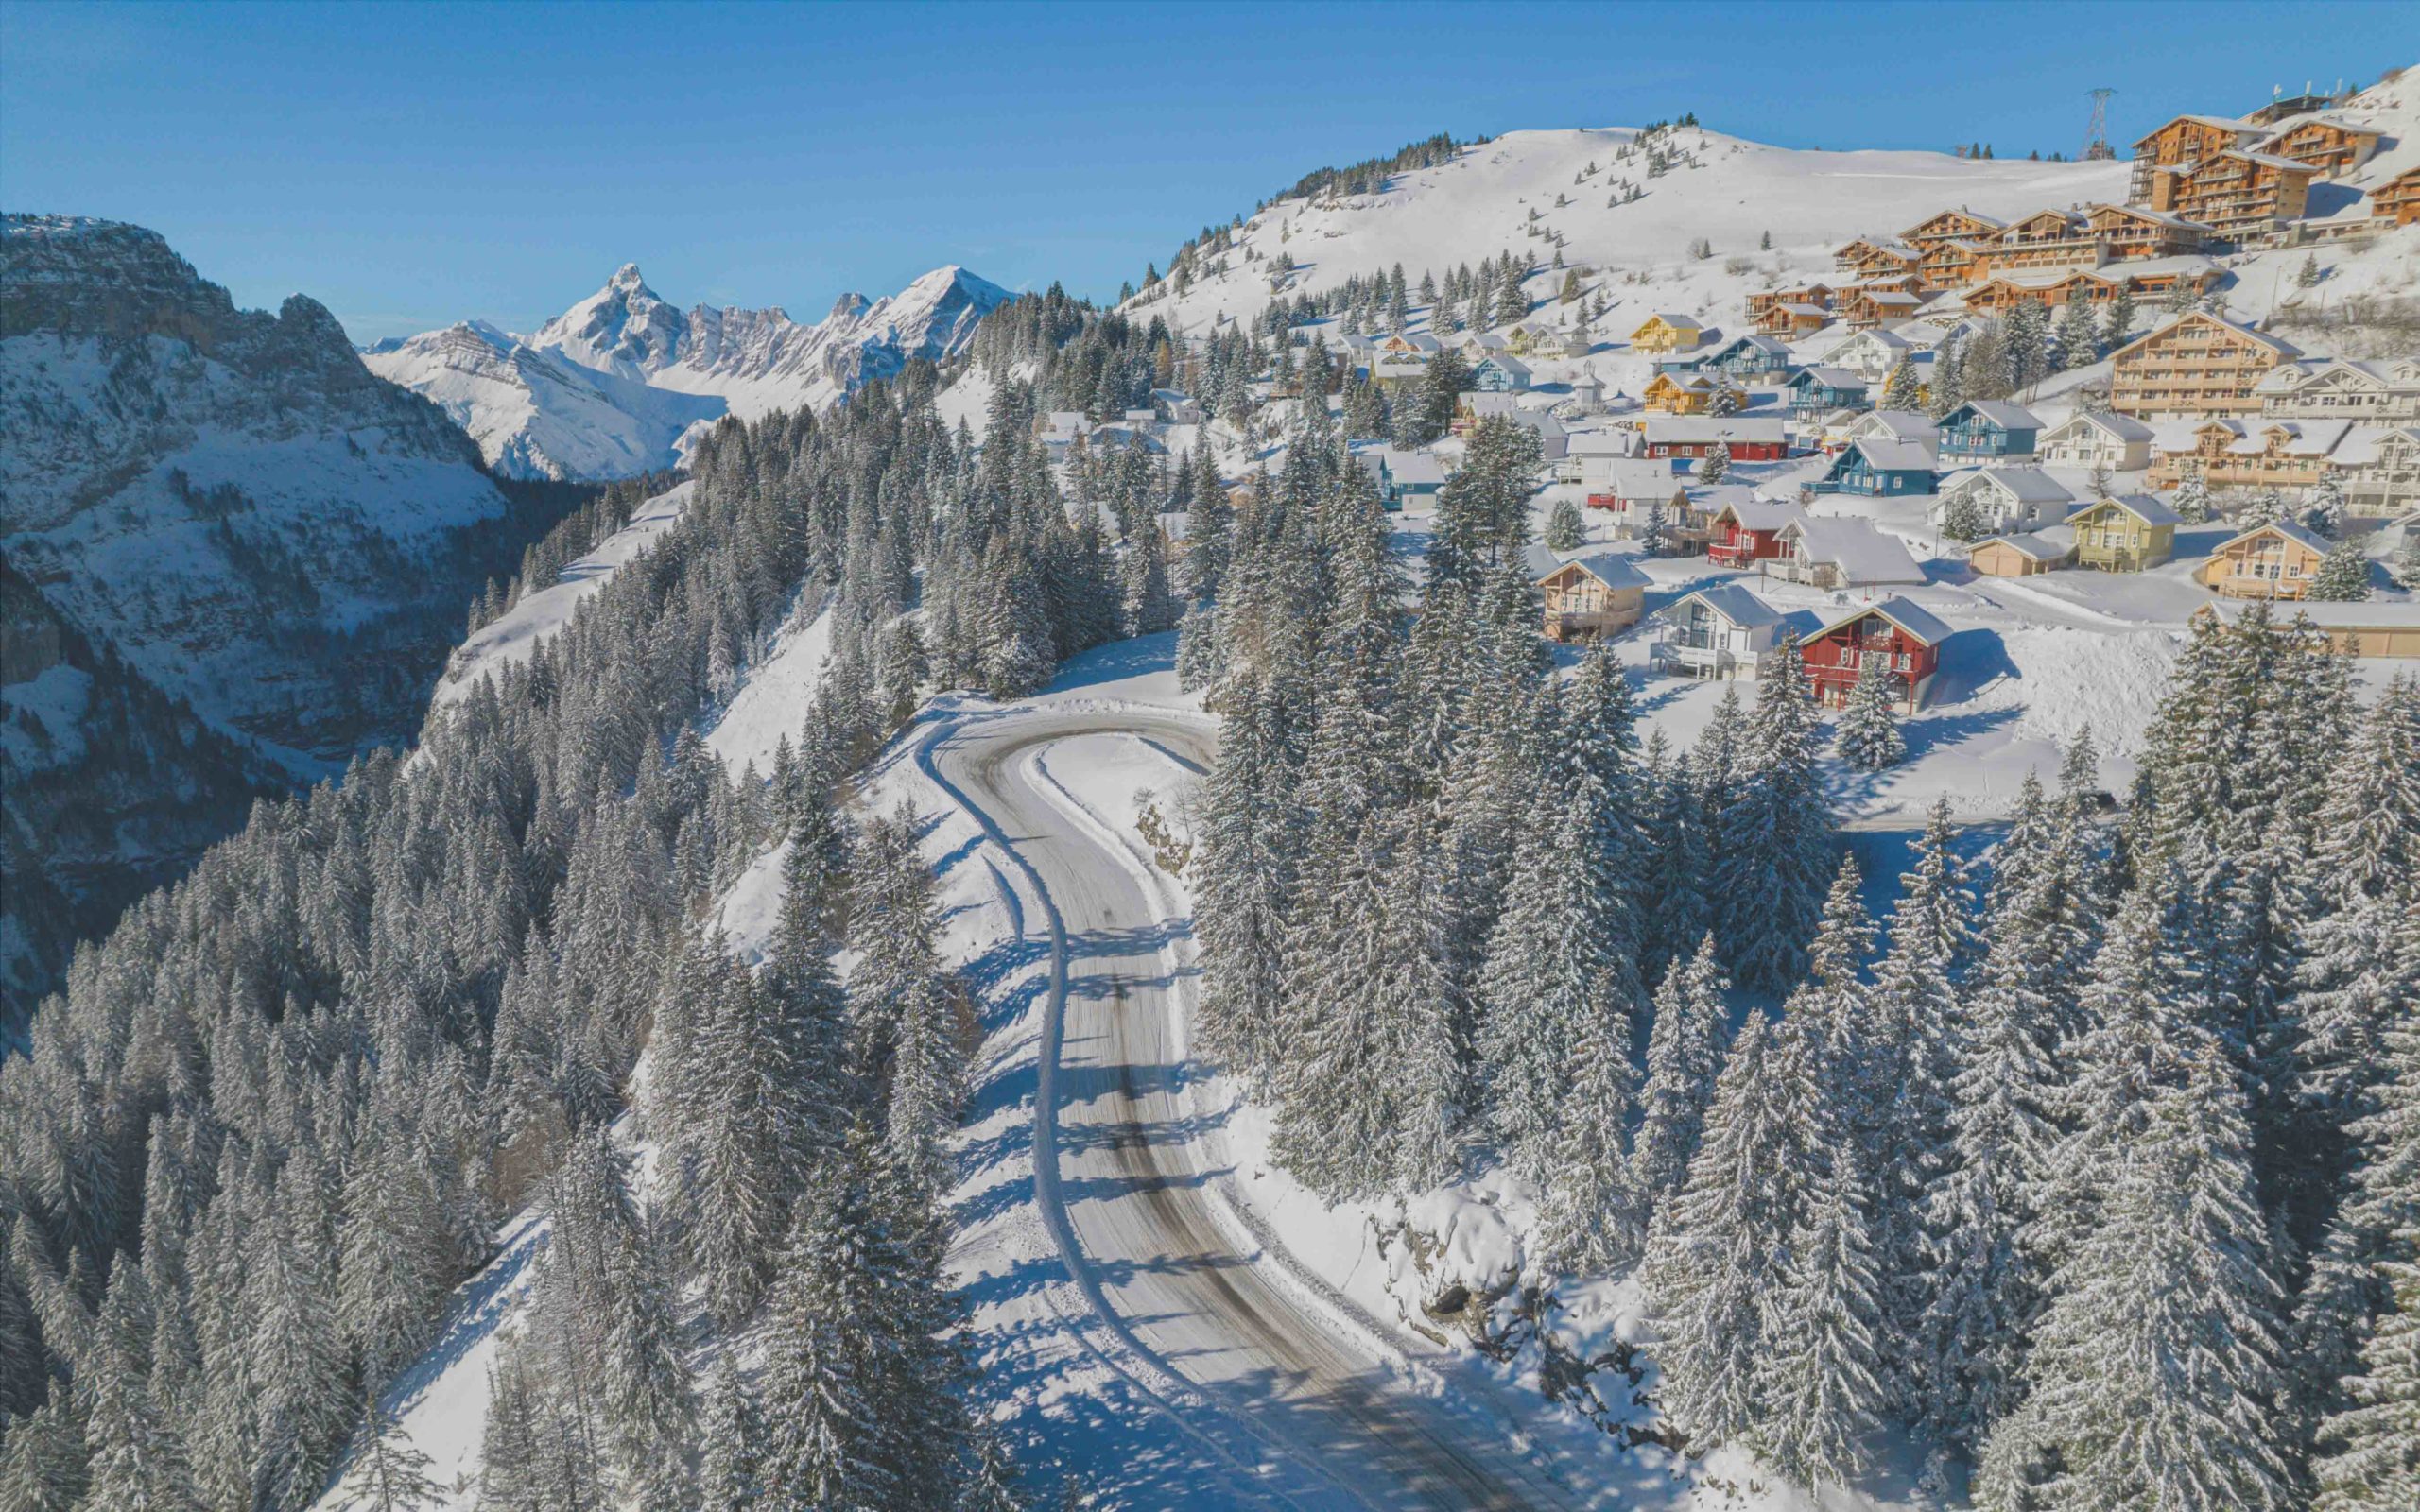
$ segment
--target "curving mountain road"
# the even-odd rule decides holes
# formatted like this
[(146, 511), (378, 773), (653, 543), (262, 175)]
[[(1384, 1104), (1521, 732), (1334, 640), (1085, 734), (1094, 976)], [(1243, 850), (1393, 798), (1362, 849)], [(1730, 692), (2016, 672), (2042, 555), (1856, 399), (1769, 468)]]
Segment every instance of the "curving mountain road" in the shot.
[(1193, 1390), (1161, 1394), (1184, 1429), (1242, 1472), (1265, 1504), (1299, 1508), (1567, 1509), (1595, 1502), (1466, 1414), (1419, 1392), (1280, 1275), (1283, 1260), (1245, 1238), (1212, 1186), (1223, 1165), (1214, 1108), (1185, 1051), (1186, 921), (1166, 922), (1132, 855), (1069, 801), (1047, 769), (1050, 746), (1074, 735), (1132, 734), (1196, 766), (1211, 760), (1214, 742), (1199, 721), (1140, 712), (1098, 713), (1036, 707), (959, 726), (920, 752), (922, 765), (1018, 864), (1044, 907), (1028, 930), (1046, 934), (1052, 969), (1036, 1104), (1036, 1190), (1045, 1219), (1079, 1288), (1124, 1347)]

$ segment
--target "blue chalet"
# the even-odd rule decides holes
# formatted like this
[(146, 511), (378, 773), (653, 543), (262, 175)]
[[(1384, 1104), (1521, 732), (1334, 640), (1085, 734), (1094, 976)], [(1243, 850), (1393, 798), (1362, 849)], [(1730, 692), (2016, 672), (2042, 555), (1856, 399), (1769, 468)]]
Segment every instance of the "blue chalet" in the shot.
[(1785, 381), (1791, 369), (1789, 347), (1772, 336), (1752, 334), (1738, 336), (1707, 355), (1702, 370), (1718, 372), (1738, 384), (1768, 384)]
[(1969, 401), (1945, 416), (1940, 424), (1939, 450), (1942, 457), (1962, 460), (1992, 460), (2032, 455), (2044, 423), (2024, 407), (2001, 401)]
[(1825, 414), (1838, 409), (1862, 409), (1870, 406), (1868, 381), (1852, 369), (1816, 365), (1804, 369), (1789, 382), (1789, 408), (1793, 415)]
[(1816, 491), (1881, 496), (1930, 493), (1934, 488), (1934, 453), (1922, 442), (1865, 439), (1851, 443), (1835, 457), (1824, 477), (1812, 486)]
[(1469, 387), (1478, 391), (1495, 393), (1528, 392), (1532, 383), (1532, 370), (1521, 360), (1500, 352), (1490, 352), (1471, 369)]

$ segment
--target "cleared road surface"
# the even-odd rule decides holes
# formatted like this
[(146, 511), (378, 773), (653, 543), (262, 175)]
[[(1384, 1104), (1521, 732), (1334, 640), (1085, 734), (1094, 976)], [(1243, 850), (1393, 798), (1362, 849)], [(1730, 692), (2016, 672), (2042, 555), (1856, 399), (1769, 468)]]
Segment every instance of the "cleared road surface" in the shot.
[(1259, 1498), (1303, 1508), (1580, 1509), (1594, 1503), (1467, 1414), (1418, 1394), (1272, 1271), (1273, 1259), (1231, 1238), (1206, 1188), (1213, 1158), (1200, 1140), (1206, 1101), (1190, 1094), (1179, 1017), (1190, 987), (1171, 971), (1178, 952), (1138, 878), (1102, 833), (1073, 813), (1039, 769), (1052, 743), (1073, 736), (1129, 733), (1201, 767), (1213, 759), (1212, 739), (1198, 722), (1143, 713), (1067, 712), (1042, 707), (970, 721), (927, 747), (925, 766), (1018, 861), (1045, 907), (1026, 927), (1047, 937), (1053, 965), (1035, 1127), (1038, 1198), (1070, 1270), (1120, 1339), (1199, 1389), (1203, 1401), (1170, 1403), (1229, 1462), (1253, 1466)]

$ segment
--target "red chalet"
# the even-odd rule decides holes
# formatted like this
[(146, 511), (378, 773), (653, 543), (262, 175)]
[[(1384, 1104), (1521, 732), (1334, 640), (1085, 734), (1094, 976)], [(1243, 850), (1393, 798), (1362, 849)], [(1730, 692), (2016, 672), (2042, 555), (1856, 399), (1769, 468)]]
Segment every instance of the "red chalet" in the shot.
[(1707, 553), (1713, 564), (1741, 570), (1760, 559), (1778, 558), (1786, 553), (1779, 536), (1784, 526), (1798, 517), (1798, 509), (1791, 504), (1759, 499), (1725, 504), (1710, 521)]
[(1834, 707), (1844, 702), (1865, 665), (1877, 659), (1898, 684), (1904, 708), (1910, 713), (1925, 701), (1937, 667), (1939, 645), (1953, 633), (1945, 624), (1908, 599), (1894, 596), (1851, 611), (1801, 644), (1801, 654), (1819, 700)]
[(1727, 445), (1732, 462), (1784, 460), (1789, 455), (1781, 417), (1650, 415), (1646, 420), (1643, 452), (1650, 458), (1701, 458), (1710, 454), (1717, 444)]

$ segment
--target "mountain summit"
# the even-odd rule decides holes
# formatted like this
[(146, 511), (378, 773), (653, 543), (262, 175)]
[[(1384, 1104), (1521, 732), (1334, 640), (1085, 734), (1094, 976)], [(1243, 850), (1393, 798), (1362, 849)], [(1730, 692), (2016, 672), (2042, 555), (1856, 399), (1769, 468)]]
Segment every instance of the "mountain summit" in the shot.
[(506, 337), (493, 326), (473, 322), (371, 349), (362, 357), (372, 369), (439, 403), (477, 439), (491, 464), (512, 475), (612, 479), (677, 464), (694, 429), (728, 413), (749, 418), (782, 408), (826, 409), (866, 382), (893, 377), (912, 359), (946, 360), (963, 351), (982, 315), (1011, 298), (1007, 291), (956, 266), (935, 268), (896, 294), (875, 301), (854, 291), (838, 298), (823, 321), (802, 325), (778, 307), (676, 307), (648, 287), (636, 263), (626, 263), (597, 290), (525, 337)]

